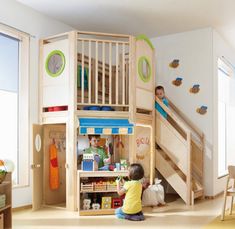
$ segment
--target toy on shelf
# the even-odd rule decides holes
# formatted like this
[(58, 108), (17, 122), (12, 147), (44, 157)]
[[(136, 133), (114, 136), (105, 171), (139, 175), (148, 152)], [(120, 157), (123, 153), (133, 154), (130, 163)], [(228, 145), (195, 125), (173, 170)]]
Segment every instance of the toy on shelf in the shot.
[(89, 210), (90, 208), (91, 203), (91, 199), (84, 199), (83, 202), (83, 210)]
[(113, 198), (112, 201), (112, 208), (114, 209), (118, 208), (122, 206), (122, 199), (120, 198)]
[(95, 210), (99, 210), (100, 208), (100, 204), (98, 203), (93, 203), (92, 205), (92, 209)]
[(107, 181), (107, 190), (110, 191), (116, 191), (117, 190), (117, 186), (116, 182), (112, 180), (113, 181)]
[(99, 156), (98, 155), (90, 154), (83, 154), (82, 166), (82, 170), (87, 171), (97, 171), (98, 169)]
[(127, 161), (126, 159), (120, 159), (120, 164), (121, 170), (127, 170), (128, 166)]
[(94, 189), (94, 184), (91, 182), (87, 183), (81, 183), (81, 191), (83, 192), (87, 192), (95, 190)]
[(111, 209), (112, 201), (112, 197), (102, 197), (102, 209)]
[(94, 191), (106, 191), (107, 189), (107, 185), (105, 181), (96, 181), (98, 182), (94, 182)]

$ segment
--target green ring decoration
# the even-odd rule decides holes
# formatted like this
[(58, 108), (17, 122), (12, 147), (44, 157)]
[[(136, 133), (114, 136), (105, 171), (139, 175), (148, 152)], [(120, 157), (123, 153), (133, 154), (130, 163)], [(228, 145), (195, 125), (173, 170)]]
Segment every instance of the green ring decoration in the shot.
[[(48, 54), (45, 64), (45, 68), (48, 75), (52, 77), (58, 77), (63, 71), (65, 67), (65, 63), (66, 63), (65, 57), (63, 52), (59, 50), (54, 50)], [(49, 69), (49, 66), (48, 66), (50, 58), (54, 55), (56, 54), (59, 55), (62, 59), (62, 65), (59, 71), (58, 72), (53, 74)]]
[[(149, 82), (151, 78), (152, 72), (152, 70), (150, 62), (148, 58), (149, 57), (143, 56), (141, 56), (138, 61), (138, 74), (141, 80), (145, 83)], [(146, 76), (144, 76), (143, 71), (143, 67), (142, 69), (143, 63), (145, 61), (148, 67), (149, 71), (148, 70), (148, 75)]]
[(136, 41), (140, 40), (144, 40), (150, 47), (153, 51), (155, 49), (154, 46), (147, 36), (143, 34), (141, 34), (136, 37)]

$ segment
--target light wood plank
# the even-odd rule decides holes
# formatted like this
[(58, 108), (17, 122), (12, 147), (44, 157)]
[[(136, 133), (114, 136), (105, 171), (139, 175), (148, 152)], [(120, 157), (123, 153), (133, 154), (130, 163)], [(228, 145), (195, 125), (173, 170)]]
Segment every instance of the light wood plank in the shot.
[(125, 90), (125, 44), (122, 44), (122, 103), (124, 106), (125, 102), (125, 93), (126, 95)]
[(81, 95), (82, 99), (81, 97), (81, 103), (84, 103), (84, 42), (82, 39), (82, 66), (80, 67), (82, 67), (81, 82), (82, 86), (81, 84)]
[(89, 72), (88, 75), (89, 73), (88, 78), (89, 76), (88, 83), (88, 92), (89, 90), (88, 95), (88, 102), (91, 103), (91, 41), (89, 41), (89, 48), (88, 46), (89, 50), (89, 57), (87, 58), (89, 58), (88, 62), (89, 62), (88, 66), (89, 64), (88, 71)]
[(95, 103), (98, 104), (98, 42), (95, 43), (95, 47), (96, 53), (95, 51), (96, 55), (94, 56), (96, 56), (95, 63)]
[(112, 102), (112, 44), (110, 41), (109, 46), (109, 103), (111, 106)]
[(119, 100), (118, 94), (119, 84), (118, 85), (119, 79), (118, 80), (119, 74), (119, 46), (117, 42), (116, 45), (116, 91), (115, 89), (116, 95), (116, 104), (120, 104), (119, 103), (118, 99)]
[(105, 44), (106, 43), (102, 42), (102, 103), (105, 104)]

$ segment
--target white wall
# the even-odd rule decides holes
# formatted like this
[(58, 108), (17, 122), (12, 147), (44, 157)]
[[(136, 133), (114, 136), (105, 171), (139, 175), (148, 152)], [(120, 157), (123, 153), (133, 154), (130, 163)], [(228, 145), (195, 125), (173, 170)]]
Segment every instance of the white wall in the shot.
[[(213, 143), (213, 68), (212, 35), (213, 33), (211, 28), (204, 29), (181, 33), (155, 38), (152, 41), (156, 49), (156, 81), (157, 85), (163, 85), (167, 95), (174, 104), (196, 125), (204, 132), (206, 140), (206, 144), (205, 163), (204, 167), (205, 171), (205, 194), (210, 196), (213, 195), (213, 151), (212, 147)], [(196, 109), (202, 105), (208, 106), (208, 113), (204, 115), (197, 114)], [(189, 93), (189, 90), (194, 84), (200, 84), (200, 92), (197, 94), (193, 94)], [(179, 87), (173, 86), (172, 81), (177, 77), (183, 77), (183, 84)], [(169, 63), (175, 59), (179, 59), (180, 63), (179, 67), (175, 69), (169, 68)]]
[[(205, 173), (205, 195), (214, 196), (223, 191), (225, 184), (225, 178), (218, 178), (218, 119), (217, 103), (218, 99), (218, 91), (217, 78), (218, 80), (217, 62), (218, 58), (223, 56), (231, 62), (235, 67), (235, 52), (222, 38), (216, 31), (211, 28), (203, 29), (165, 36), (151, 39), (156, 49), (156, 84), (165, 86), (166, 94), (179, 109), (196, 125), (204, 132), (206, 139), (206, 149), (204, 169)], [(231, 82), (231, 88), (230, 101), (234, 106), (235, 100), (235, 75)], [(208, 111), (206, 115), (202, 116), (195, 112), (196, 108), (202, 105), (208, 106)], [(189, 88), (194, 84), (200, 84), (201, 91), (197, 94), (189, 94)], [(176, 69), (172, 69), (167, 65), (174, 59), (180, 59), (180, 66)], [(183, 83), (181, 87), (176, 87), (170, 82), (179, 76), (183, 78)]]
[[(213, 181), (214, 187), (213, 186), (214, 191), (214, 195), (218, 194), (218, 193), (222, 192), (225, 186), (226, 179), (225, 177), (219, 178), (218, 177), (218, 122), (218, 111), (217, 113), (218, 107), (217, 103), (218, 99), (218, 89), (217, 91), (218, 85), (218, 80), (217, 82), (218, 76), (218, 66), (217, 64), (218, 58), (222, 58), (223, 61), (223, 57), (234, 66), (235, 66), (235, 50), (227, 44), (219, 34), (214, 30), (213, 33), (213, 65), (214, 87), (214, 132), (213, 130), (214, 136), (214, 151), (216, 152), (214, 156), (214, 163), (213, 167), (214, 167)], [(230, 90), (231, 92), (229, 97), (230, 103), (230, 105), (234, 106), (235, 102), (235, 76), (233, 76), (233, 77), (230, 81)], [(227, 147), (231, 154), (234, 154), (234, 150), (233, 152), (234, 146), (234, 139), (231, 139), (231, 144), (228, 143)], [(234, 127), (231, 135), (227, 136), (234, 138)], [(233, 156), (233, 159), (232, 164), (235, 165), (235, 161)]]
[[(32, 35), (35, 36), (30, 39), (30, 128), (32, 125), (32, 123), (38, 123), (38, 65), (39, 59), (38, 60), (39, 50), (38, 51), (39, 38), (40, 38), (59, 33), (72, 30), (72, 28), (64, 24), (54, 20), (35, 11), (13, 0), (0, 0), (0, 22), (16, 28)], [(18, 188), (13, 190), (13, 207), (17, 207), (30, 204), (32, 203), (32, 179), (30, 179), (30, 187)], [(28, 135), (31, 136), (31, 133)]]

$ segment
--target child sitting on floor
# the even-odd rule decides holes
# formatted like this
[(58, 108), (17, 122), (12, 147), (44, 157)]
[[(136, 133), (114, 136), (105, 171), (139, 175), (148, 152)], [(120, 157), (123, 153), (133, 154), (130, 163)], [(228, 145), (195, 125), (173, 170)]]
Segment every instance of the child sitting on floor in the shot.
[(144, 177), (144, 171), (143, 167), (139, 164), (131, 164), (129, 168), (129, 177), (130, 181), (125, 182), (123, 188), (121, 188), (120, 180), (117, 180), (117, 193), (121, 196), (125, 194), (125, 197), (123, 206), (115, 210), (116, 217), (120, 219), (124, 219), (136, 221), (140, 221), (144, 220), (144, 216), (142, 212), (142, 205), (141, 201), (142, 189), (142, 185), (140, 180)]
[[(159, 98), (168, 108), (169, 105), (168, 101), (165, 97), (165, 94), (164, 87), (162, 86), (157, 86), (155, 89), (155, 96)], [(156, 102), (155, 103), (155, 108), (166, 120), (167, 118), (167, 114), (161, 106)]]

